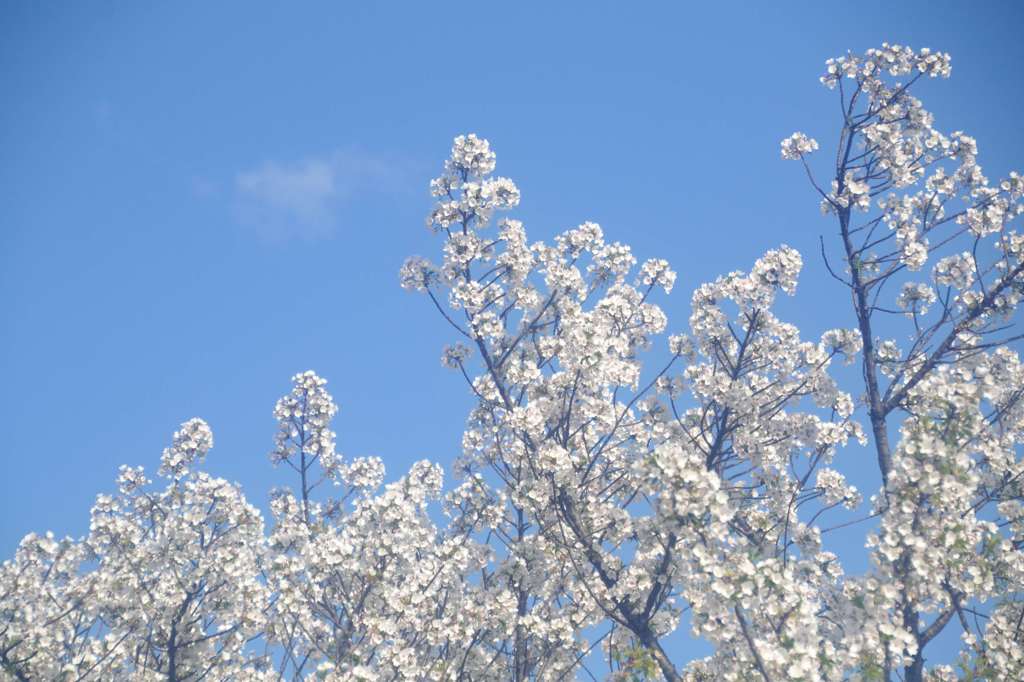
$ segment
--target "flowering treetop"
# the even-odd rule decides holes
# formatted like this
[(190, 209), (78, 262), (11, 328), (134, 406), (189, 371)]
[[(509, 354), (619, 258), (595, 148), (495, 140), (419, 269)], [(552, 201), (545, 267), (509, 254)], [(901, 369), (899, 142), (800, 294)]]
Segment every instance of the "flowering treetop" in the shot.
[[(1012, 225), (1021, 212), (1024, 181), (1016, 172), (995, 183), (984, 177), (973, 138), (940, 132), (912, 89), (921, 78), (950, 76), (948, 54), (888, 45), (828, 61), (821, 81), (841, 99), (835, 162), (819, 167), (821, 144), (802, 132), (781, 141), (781, 156), (802, 164), (835, 234), (820, 246), (841, 301), (850, 301), (850, 324), (811, 338), (776, 313), (776, 299), (796, 292), (804, 258), (783, 244), (748, 266), (696, 287), (686, 328), (671, 325), (661, 305), (679, 278), (663, 258), (641, 260), (592, 221), (532, 243), (522, 222), (503, 215), (520, 204), (515, 183), (494, 174), (497, 159), (486, 139), (460, 135), (431, 190), (435, 202), (426, 223), (441, 243), (436, 260), (411, 257), (399, 271), (403, 288), (425, 294), (452, 330), (440, 363), (460, 375), (475, 398), (447, 489), (439, 466), (423, 461), (386, 486), (380, 458), (342, 456), (332, 424), (338, 409), (319, 375), (301, 372), (273, 411), (279, 427), (269, 459), (295, 480), (272, 493), (270, 531), (236, 486), (198, 469), (214, 441), (205, 421), (185, 421), (163, 454), (156, 488), (141, 468), (122, 468), (117, 494), (98, 496), (88, 536), (76, 540), (30, 535), (0, 570), (0, 670), (13, 679), (302, 679), (559, 680), (605, 674), (614, 679), (723, 680), (1000, 680), (1024, 678), (1024, 462), (1024, 369), (1018, 356), (1017, 307), (1024, 292), (1024, 239)], [(829, 542), (832, 530), (863, 523), (870, 568), (849, 574)], [(852, 442), (871, 448), (882, 484), (868, 502), (845, 478)], [(948, 628), (958, 630), (964, 645), (954, 664), (929, 665), (936, 637)], [(706, 658), (682, 660), (669, 638), (698, 637), (714, 648)], [(837, 362), (859, 365), (860, 380), (842, 386), (833, 373)]]

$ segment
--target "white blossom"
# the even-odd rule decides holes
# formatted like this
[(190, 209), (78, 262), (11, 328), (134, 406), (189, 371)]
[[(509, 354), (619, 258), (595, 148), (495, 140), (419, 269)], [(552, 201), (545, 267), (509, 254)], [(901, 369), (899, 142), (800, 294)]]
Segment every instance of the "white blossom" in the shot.
[(796, 132), (781, 142), (781, 155), (784, 160), (793, 160), (798, 159), (805, 155), (817, 150), (819, 147), (817, 141), (800, 132)]

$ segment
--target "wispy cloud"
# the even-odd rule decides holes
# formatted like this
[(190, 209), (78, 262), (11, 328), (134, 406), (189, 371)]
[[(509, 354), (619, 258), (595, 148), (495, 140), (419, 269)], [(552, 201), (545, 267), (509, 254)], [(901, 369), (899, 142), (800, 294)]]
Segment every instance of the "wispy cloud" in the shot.
[(339, 151), (322, 158), (312, 157), (289, 162), (267, 161), (253, 168), (241, 171), (235, 176), (234, 199), (236, 214), (242, 224), (255, 230), (263, 237), (277, 241), (293, 238), (314, 239), (329, 237), (335, 233), (345, 206), (362, 194), (389, 191), (401, 184), (405, 163), (350, 151)]

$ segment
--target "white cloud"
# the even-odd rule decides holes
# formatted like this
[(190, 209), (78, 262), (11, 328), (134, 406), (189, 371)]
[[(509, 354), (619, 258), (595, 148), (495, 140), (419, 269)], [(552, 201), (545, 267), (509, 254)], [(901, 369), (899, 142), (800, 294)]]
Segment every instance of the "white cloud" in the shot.
[(256, 230), (264, 237), (274, 240), (294, 238), (316, 239), (332, 236), (337, 227), (342, 209), (362, 193), (389, 189), (400, 179), (400, 164), (353, 152), (337, 152), (325, 158), (308, 158), (291, 162), (266, 161), (257, 167), (237, 173), (235, 180), (235, 209), (241, 223)]

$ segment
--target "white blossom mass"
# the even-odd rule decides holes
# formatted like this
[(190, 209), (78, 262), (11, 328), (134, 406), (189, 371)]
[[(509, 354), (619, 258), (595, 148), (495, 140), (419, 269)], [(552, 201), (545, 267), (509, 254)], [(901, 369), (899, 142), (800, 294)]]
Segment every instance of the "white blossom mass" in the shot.
[[(349, 458), (338, 452), (332, 422), (338, 409), (320, 376), (301, 372), (272, 412), (280, 425), (268, 458), (293, 485), (275, 491), (267, 524), (237, 486), (202, 472), (214, 435), (200, 418), (181, 424), (150, 482), (144, 468), (123, 467), (115, 493), (98, 496), (85, 538), (30, 534), (0, 570), (0, 676), (15, 680), (467, 680), (667, 679), (677, 681), (1024, 680), (1024, 368), (1016, 351), (1018, 308), (1024, 289), (1024, 237), (1012, 225), (1024, 210), (1024, 178), (1015, 173), (993, 182), (982, 173), (975, 141), (963, 132), (942, 133), (913, 90), (922, 79), (950, 76), (950, 57), (940, 52), (888, 44), (828, 61), (821, 82), (840, 100), (834, 150), (799, 131), (781, 142), (781, 157), (802, 165), (829, 224), (821, 252), (849, 325), (810, 339), (775, 313), (777, 297), (795, 294), (805, 256), (782, 244), (750, 265), (695, 288), (687, 329), (669, 321), (657, 301), (673, 290), (678, 277), (664, 259), (644, 260), (589, 221), (546, 242), (531, 242), (521, 221), (499, 216), (517, 207), (521, 193), (510, 179), (494, 176), (496, 157), (487, 139), (457, 136), (441, 175), (429, 184), (435, 202), (426, 222), (440, 243), (435, 259), (411, 257), (400, 270), (401, 287), (425, 295), (450, 327), (440, 360), (476, 397), (447, 486), (439, 464), (423, 461), (389, 484), (379, 458)], [(858, 524), (866, 536), (864, 572), (847, 572), (830, 542), (833, 531)], [(867, 498), (844, 475), (852, 459), (869, 457), (883, 485)], [(713, 653), (685, 661), (668, 641), (672, 636), (703, 639)], [(943, 631), (960, 634), (960, 652), (934, 652)]]

